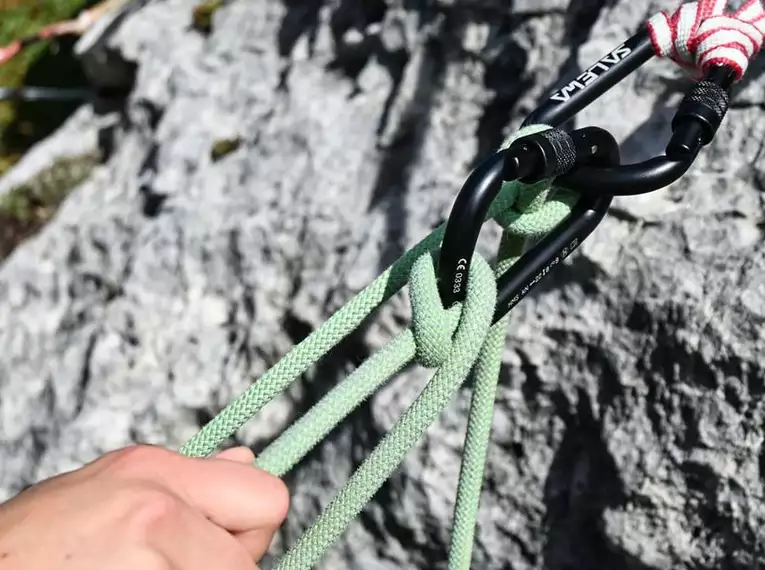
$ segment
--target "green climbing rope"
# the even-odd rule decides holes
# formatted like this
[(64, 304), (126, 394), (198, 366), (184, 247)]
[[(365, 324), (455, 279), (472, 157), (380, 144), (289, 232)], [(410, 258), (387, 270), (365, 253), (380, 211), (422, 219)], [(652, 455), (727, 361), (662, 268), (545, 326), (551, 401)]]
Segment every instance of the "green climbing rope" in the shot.
[[(208, 456), (255, 414), (359, 326), (362, 321), (408, 283), (413, 323), (351, 374), (260, 454), (255, 465), (282, 477), (354, 409), (405, 366), (414, 361), (436, 372), (428, 384), (314, 523), (277, 563), (276, 570), (305, 570), (312, 569), (384, 483), (451, 400), (472, 370), (475, 378), (456, 502), (449, 563), (450, 570), (469, 569), (498, 379), (509, 316), (492, 325), (496, 299), (496, 279), (521, 257), (528, 240), (549, 232), (568, 215), (577, 198), (569, 192), (557, 189), (549, 181), (532, 185), (506, 182), (488, 214), (505, 228), (494, 272), (478, 254), (472, 260), (466, 301), (447, 310), (442, 307), (436, 284), (434, 257), (444, 233), (443, 224), (408, 252), (296, 347), (204, 427), (180, 449), (185, 456)], [(549, 128), (542, 124), (523, 128), (504, 145), (519, 137)]]

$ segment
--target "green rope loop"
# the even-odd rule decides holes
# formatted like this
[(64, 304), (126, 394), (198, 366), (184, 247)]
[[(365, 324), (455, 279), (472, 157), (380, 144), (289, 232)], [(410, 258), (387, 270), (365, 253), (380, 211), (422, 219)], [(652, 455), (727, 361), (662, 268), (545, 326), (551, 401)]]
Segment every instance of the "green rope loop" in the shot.
[(445, 362), (452, 350), (453, 336), (458, 324), (460, 315), (460, 306), (456, 305), (448, 310), (444, 309), (439, 295), (432, 292), (438, 291), (436, 274), (432, 258), (429, 263), (425, 258), (431, 256), (423, 255), (414, 266), (410, 280), (410, 301), (412, 309), (412, 326), (415, 338), (417, 361), (423, 366), (429, 368), (437, 368)]
[[(491, 326), (496, 298), (495, 275), (499, 276), (521, 257), (528, 239), (547, 233), (569, 214), (577, 197), (544, 181), (538, 184), (504, 183), (486, 218), (496, 220), (504, 229), (494, 273), (480, 256), (474, 255), (465, 302), (447, 310), (443, 309), (437, 287), (434, 257), (443, 236), (444, 224), (437, 228), (346, 304), (215, 417), (181, 448), (181, 453), (192, 456), (207, 456), (263, 407), (355, 329), (373, 311), (408, 283), (413, 324), (371, 357), (280, 436), (257, 457), (256, 465), (279, 476), (286, 474), (341, 421), (392, 376), (414, 360), (437, 371), (426, 387), (312, 526), (279, 562), (275, 570), (307, 570), (314, 565), (396, 468), (446, 406), (474, 366), (475, 380), (458, 488), (449, 564), (449, 570), (465, 570), (469, 568), (497, 383), (509, 316)], [(508, 146), (515, 138), (547, 129), (543, 124), (523, 128), (502, 146)]]
[[(464, 302), (450, 354), (417, 398), (354, 474), (316, 521), (278, 563), (275, 570), (308, 570), (315, 564), (395, 470), (408, 452), (447, 405), (467, 376), (478, 356), (491, 323), (496, 302), (496, 284), (491, 267), (477, 254), (473, 259)], [(436, 282), (429, 277), (435, 276), (432, 257), (424, 254), (414, 265), (411, 280), (415, 288), (422, 287), (423, 294), (427, 293), (440, 302), (438, 290), (432, 287), (429, 291), (427, 285)]]
[(413, 263), (424, 253), (434, 251), (440, 243), (445, 229), (442, 225), (407, 252), (388, 269), (336, 312), (319, 328), (294, 347), (247, 390), (235, 399), (180, 448), (180, 453), (189, 456), (208, 456), (265, 406), (360, 325), (376, 308), (388, 300), (406, 284)]

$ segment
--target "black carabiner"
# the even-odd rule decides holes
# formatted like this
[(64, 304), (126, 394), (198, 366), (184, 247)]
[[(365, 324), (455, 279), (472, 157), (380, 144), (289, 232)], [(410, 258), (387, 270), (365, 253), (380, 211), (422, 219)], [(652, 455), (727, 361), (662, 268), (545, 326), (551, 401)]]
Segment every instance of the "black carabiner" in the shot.
[[(438, 265), (439, 290), (444, 308), (464, 300), (470, 262), (485, 218), (504, 181), (518, 180), (531, 182), (554, 177), (556, 186), (574, 190), (584, 197), (601, 198), (609, 203), (612, 196), (641, 194), (664, 188), (682, 176), (691, 166), (702, 147), (710, 143), (728, 110), (728, 91), (736, 78), (732, 70), (722, 67), (714, 68), (699, 82), (694, 85), (678, 108), (672, 123), (673, 133), (665, 154), (637, 164), (621, 165), (618, 159), (618, 144), (608, 132), (593, 126), (567, 133), (556, 128), (590, 104), (654, 56), (649, 34), (644, 25), (636, 34), (591, 66), (576, 79), (556, 91), (525, 120), (524, 124), (544, 124), (553, 128), (538, 134), (520, 138), (488, 158), (470, 174), (457, 197), (447, 222)], [(588, 234), (604, 216), (603, 201), (590, 200), (577, 207), (564, 225), (573, 227), (575, 214), (591, 221), (597, 219)], [(523, 259), (520, 264), (537, 263)], [(542, 240), (551, 247), (552, 241)]]
[(560, 87), (549, 96), (547, 100), (528, 115), (522, 126), (537, 124), (544, 124), (554, 128), (559, 126), (577, 114), (654, 57), (653, 46), (647, 28), (643, 25), (634, 35), (602, 57), (573, 80)]
[[(607, 213), (613, 199), (613, 195), (603, 195), (597, 196), (583, 195), (578, 200), (565, 220), (527, 252), (500, 277), (497, 283), (498, 293), (493, 323), (497, 322), (521, 301), (551, 270), (562, 262), (585, 241), (600, 223)], [(594, 166), (615, 167), (621, 162), (618, 142), (604, 130), (607, 136), (599, 137), (597, 150), (586, 163)]]
[(692, 86), (677, 109), (672, 122), (672, 135), (666, 147), (665, 155), (657, 156), (639, 163), (609, 167), (583, 165), (559, 177), (555, 184), (582, 193), (610, 193), (621, 196), (644, 194), (666, 187), (680, 178), (689, 170), (702, 148), (712, 141), (726, 114), (729, 106), (729, 91), (735, 80), (735, 72), (726, 66), (717, 66), (709, 70), (703, 79)]
[(578, 162), (584, 164), (590, 161), (609, 166), (618, 164), (618, 144), (610, 133), (597, 127), (587, 127), (565, 134), (564, 144), (560, 144), (559, 131), (547, 131), (532, 137), (525, 137), (522, 144), (512, 145), (491, 155), (472, 171), (460, 190), (447, 221), (438, 264), (439, 290), (443, 305), (447, 308), (457, 302), (464, 300), (469, 265), (482, 227), (492, 203), (498, 194), (504, 181), (520, 179), (542, 179), (555, 174), (558, 164), (557, 160), (559, 153), (555, 151), (568, 144), (568, 163)]
[[(517, 304), (555, 267), (561, 263), (582, 244), (596, 228), (605, 216), (613, 199), (612, 195), (597, 196), (585, 195), (580, 197), (569, 215), (551, 232), (541, 240), (497, 280), (498, 294), (493, 320), (494, 324), (503, 317)], [(619, 165), (619, 148), (617, 142), (605, 131), (598, 133), (598, 145), (588, 163), (611, 167)]]

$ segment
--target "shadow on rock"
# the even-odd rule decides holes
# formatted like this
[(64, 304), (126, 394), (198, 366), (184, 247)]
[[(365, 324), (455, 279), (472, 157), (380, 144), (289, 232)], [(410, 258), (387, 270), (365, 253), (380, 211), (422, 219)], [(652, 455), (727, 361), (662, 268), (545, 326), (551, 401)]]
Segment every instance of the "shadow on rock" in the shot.
[(297, 43), (303, 35), (308, 34), (309, 53), (313, 53), (319, 22), (319, 15), (323, 5), (323, 1), (303, 0), (283, 0), (286, 11), (277, 34), (278, 53), (282, 57), (289, 57)]
[(577, 410), (573, 412), (561, 393), (557, 394), (558, 408), (566, 424), (566, 430), (554, 457), (544, 486), (545, 522), (544, 569), (549, 570), (591, 570), (611, 568), (648, 570), (646, 566), (614, 548), (603, 530), (603, 514), (606, 509), (621, 506), (625, 500), (625, 492), (619, 477), (618, 468), (603, 439), (602, 426), (594, 416), (591, 403), (585, 392), (580, 392)]

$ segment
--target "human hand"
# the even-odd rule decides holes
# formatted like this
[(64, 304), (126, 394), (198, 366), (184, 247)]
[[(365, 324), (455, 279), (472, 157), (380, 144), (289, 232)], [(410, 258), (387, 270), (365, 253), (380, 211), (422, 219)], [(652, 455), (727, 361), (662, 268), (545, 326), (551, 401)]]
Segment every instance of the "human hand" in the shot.
[(289, 505), (288, 490), (281, 480), (253, 466), (254, 455), (246, 448), (229, 449), (211, 458), (191, 458), (154, 446), (132, 446), (108, 454), (82, 468), (44, 481), (24, 491), (0, 507), (0, 570), (137, 570), (252, 570), (265, 553), (276, 531), (285, 519)]

